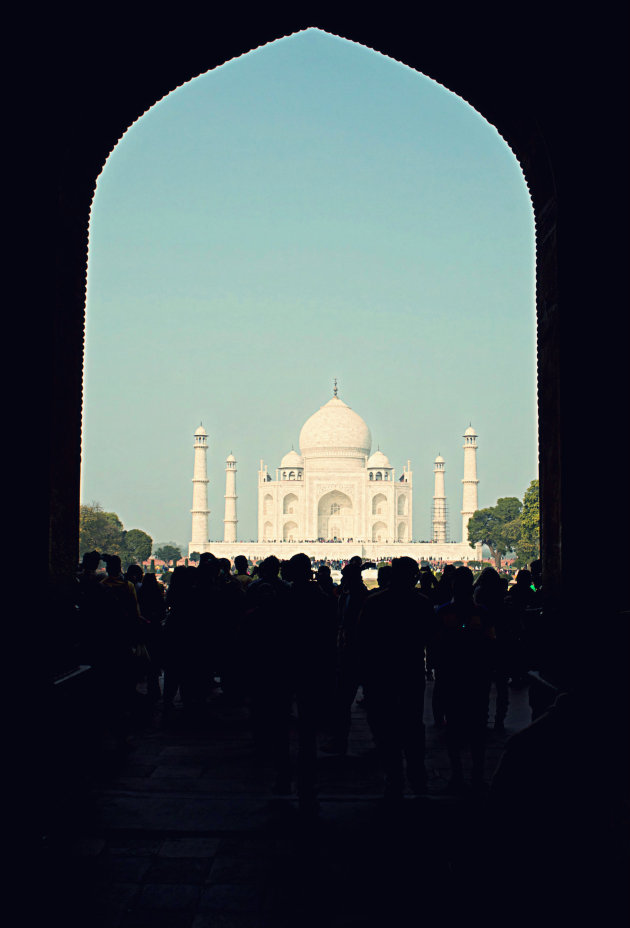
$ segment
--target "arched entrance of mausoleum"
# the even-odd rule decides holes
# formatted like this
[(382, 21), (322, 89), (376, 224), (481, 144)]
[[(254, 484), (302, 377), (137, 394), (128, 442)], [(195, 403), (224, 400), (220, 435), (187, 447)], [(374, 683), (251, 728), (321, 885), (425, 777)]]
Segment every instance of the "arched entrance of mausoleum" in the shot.
[(353, 508), (351, 498), (339, 490), (334, 490), (327, 493), (318, 501), (318, 526), (317, 537), (329, 541), (347, 539), (355, 537)]

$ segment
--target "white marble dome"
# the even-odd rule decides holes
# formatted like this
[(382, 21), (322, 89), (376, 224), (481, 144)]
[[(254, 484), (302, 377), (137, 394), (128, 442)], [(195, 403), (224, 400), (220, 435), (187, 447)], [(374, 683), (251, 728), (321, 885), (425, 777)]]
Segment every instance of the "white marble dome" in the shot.
[(439, 464), (437, 463), (443, 464), (445, 463), (445, 459), (440, 455), (438, 453), (438, 455), (436, 458), (434, 463)]
[(206, 431), (201, 424), (196, 430), (194, 434), (196, 435), (194, 436), (207, 436), (207, 432)]
[(367, 465), (368, 468), (390, 468), (391, 465), (386, 455), (379, 449), (369, 458)]
[(337, 396), (333, 397), (306, 421), (301, 430), (299, 440), (300, 449), (304, 457), (325, 453), (329, 455), (334, 453), (369, 456), (372, 442), (370, 430), (362, 418)]
[(475, 430), (472, 426), (469, 426), (465, 431), (464, 436), (477, 436), (477, 434)]
[(301, 468), (304, 464), (302, 456), (298, 454), (295, 450), (291, 449), (282, 459), (280, 465), (281, 468)]

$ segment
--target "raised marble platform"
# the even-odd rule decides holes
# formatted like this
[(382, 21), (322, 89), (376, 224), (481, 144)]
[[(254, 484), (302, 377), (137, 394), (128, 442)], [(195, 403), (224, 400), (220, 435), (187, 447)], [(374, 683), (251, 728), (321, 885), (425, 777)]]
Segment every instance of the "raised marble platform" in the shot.
[(389, 560), (394, 557), (409, 556), (417, 560), (436, 560), (451, 563), (457, 561), (463, 562), (481, 560), (481, 556), (470, 545), (459, 542), (437, 544), (431, 543), (414, 543), (392, 542), (388, 543), (304, 542), (214, 542), (210, 541), (202, 545), (189, 543), (189, 555), (195, 551), (201, 553), (210, 552), (219, 557), (226, 557), (232, 559), (237, 555), (243, 555), (252, 560), (259, 561), (273, 554), (283, 561), (298, 553), (305, 553), (310, 557), (317, 559), (336, 560), (347, 560), (356, 555), (367, 561)]

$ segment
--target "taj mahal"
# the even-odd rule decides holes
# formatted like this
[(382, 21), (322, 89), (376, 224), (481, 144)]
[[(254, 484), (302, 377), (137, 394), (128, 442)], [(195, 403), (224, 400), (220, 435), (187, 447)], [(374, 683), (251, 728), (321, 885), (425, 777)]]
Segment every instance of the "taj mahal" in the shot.
[(195, 431), (194, 442), (192, 533), (188, 554), (210, 551), (216, 555), (233, 558), (237, 553), (258, 560), (273, 553), (284, 560), (301, 551), (314, 558), (343, 559), (357, 554), (363, 558), (380, 559), (407, 554), (417, 559), (478, 560), (481, 553), (467, 543), (467, 522), (477, 507), (476, 433), (471, 425), (464, 433), (464, 472), (462, 506), (462, 542), (447, 541), (447, 508), (445, 492), (445, 461), (439, 454), (434, 461), (434, 493), (432, 509), (432, 542), (413, 542), (412, 526), (413, 476), (409, 460), (398, 474), (381, 448), (372, 452), (372, 435), (364, 419), (339, 397), (336, 380), (332, 397), (306, 420), (299, 434), (299, 453), (292, 449), (285, 454), (273, 474), (261, 459), (258, 474), (258, 542), (239, 542), (237, 536), (236, 458), (230, 453), (226, 460), (225, 513), (222, 543), (208, 540), (209, 525), (207, 460), (208, 436), (202, 425)]

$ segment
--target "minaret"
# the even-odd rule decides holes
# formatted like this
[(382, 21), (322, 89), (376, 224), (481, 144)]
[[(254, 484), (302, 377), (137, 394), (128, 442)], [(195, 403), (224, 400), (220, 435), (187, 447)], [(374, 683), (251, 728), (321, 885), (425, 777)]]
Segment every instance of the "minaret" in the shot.
[(464, 434), (464, 467), (462, 515), (462, 543), (468, 543), (468, 532), (467, 527), (469, 519), (478, 508), (478, 485), (476, 460), (477, 448), (477, 434), (471, 424)]
[(446, 504), (445, 489), (445, 461), (439, 454), (434, 461), (434, 472), (435, 476), (434, 480), (433, 515), (433, 542), (438, 543), (446, 543), (447, 537), (446, 529), (447, 527)]
[(191, 552), (197, 550), (202, 554), (204, 549), (196, 546), (205, 546), (209, 540), (208, 527), (209, 510), (208, 505), (207, 451), (207, 433), (201, 424), (195, 433), (194, 448), (194, 463), (193, 484), (192, 521)]
[(237, 501), (236, 488), (236, 458), (230, 453), (226, 460), (226, 480), (225, 503), (224, 534), (224, 542), (236, 542), (237, 538), (237, 524), (236, 505)]

